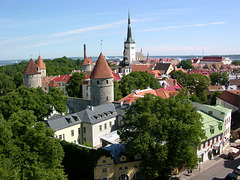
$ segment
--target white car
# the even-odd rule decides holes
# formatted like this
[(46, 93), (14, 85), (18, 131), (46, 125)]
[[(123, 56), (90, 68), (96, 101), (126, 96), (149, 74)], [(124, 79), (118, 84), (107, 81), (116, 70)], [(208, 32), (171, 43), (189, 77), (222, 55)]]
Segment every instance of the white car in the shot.
[(235, 170), (236, 175), (237, 174), (240, 174), (240, 164)]

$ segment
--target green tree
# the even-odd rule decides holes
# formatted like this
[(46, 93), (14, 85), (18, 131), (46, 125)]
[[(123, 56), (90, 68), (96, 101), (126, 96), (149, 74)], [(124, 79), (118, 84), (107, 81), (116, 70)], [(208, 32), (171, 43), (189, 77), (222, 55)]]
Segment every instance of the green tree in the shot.
[(220, 83), (220, 73), (214, 72), (210, 74), (211, 85), (215, 85), (219, 83)]
[(215, 91), (214, 93), (210, 95), (210, 105), (216, 105), (216, 99), (217, 101), (216, 97), (222, 93), (219, 91)]
[(182, 167), (184, 165), (192, 169), (197, 165), (198, 159), (195, 152), (195, 148), (201, 143), (200, 139), (204, 138), (203, 128), (201, 115), (197, 112), (191, 103), (187, 100), (172, 96), (168, 99), (164, 99), (148, 94), (143, 98), (139, 98), (136, 103), (132, 104), (126, 113), (123, 118), (123, 126), (118, 131), (118, 132), (123, 143), (125, 143), (127, 153), (131, 155), (140, 154), (142, 159), (141, 166), (141, 170), (143, 173), (145, 179), (168, 179), (174, 168)]
[(117, 101), (121, 99), (122, 99), (122, 94), (119, 88), (119, 85), (117, 81), (114, 81), (114, 100)]
[(16, 86), (17, 87), (18, 87), (22, 85), (23, 85), (23, 73), (19, 72), (17, 72), (14, 77), (14, 82)]
[(122, 93), (123, 97), (131, 93), (131, 90), (136, 89), (146, 89), (148, 86), (152, 88), (153, 89), (157, 89), (161, 87), (157, 79), (156, 79), (150, 74), (146, 72), (138, 71), (134, 71), (136, 72), (131, 72), (131, 73), (123, 77), (119, 83), (119, 88)]
[(233, 62), (232, 60), (232, 64), (236, 65), (236, 66), (240, 65), (240, 60), (234, 60)]
[(186, 87), (187, 81), (187, 76), (189, 76), (185, 73), (179, 70), (180, 71), (176, 71), (172, 73), (171, 78), (176, 79), (177, 79), (178, 84), (179, 83), (184, 87)]
[(5, 74), (1, 73), (0, 74), (0, 96), (2, 96), (14, 90), (15, 88), (16, 90), (16, 86), (13, 79), (9, 76)]
[[(5, 95), (0, 97), (0, 113), (5, 117), (3, 118), (7, 119), (15, 112), (16, 112), (21, 109), (24, 110), (30, 110), (34, 111), (34, 115), (36, 116), (38, 120), (42, 120), (42, 118), (50, 114), (51, 112), (50, 106), (55, 105), (59, 112), (62, 113), (67, 108), (62, 108), (67, 105), (66, 104), (63, 97), (60, 95), (52, 93), (51, 94), (52, 90), (49, 95), (44, 93), (44, 91), (40, 88), (28, 88), (25, 86), (21, 86), (14, 91), (13, 91)], [(56, 92), (58, 92), (58, 90), (54, 91)]]
[(71, 77), (69, 79), (66, 85), (66, 90), (69, 96), (72, 97), (77, 97), (81, 98), (82, 96), (82, 84), (84, 79), (86, 78), (84, 73), (82, 72), (80, 73), (76, 72), (74, 73), (73, 73)]
[[(37, 119), (34, 115), (33, 111), (19, 110), (11, 115), (8, 121), (6, 121), (0, 117), (1, 123), (0, 129), (4, 132), (8, 134), (5, 135), (8, 141), (3, 141), (1, 137), (0, 152), (0, 156), (2, 157), (0, 161), (0, 172), (5, 172), (0, 174), (0, 179), (9, 179), (10, 176), (14, 179), (65, 179), (66, 177), (64, 174), (63, 166), (61, 165), (64, 154), (59, 140), (52, 137), (54, 133), (53, 130), (48, 127), (42, 122), (37, 122)], [(1, 162), (7, 163), (6, 167)], [(2, 124), (7, 127), (5, 129)], [(6, 169), (7, 166), (9, 169)]]
[(220, 74), (220, 78), (221, 78), (220, 82), (222, 85), (226, 85), (228, 83), (229, 79), (229, 74), (226, 72), (224, 72)]
[(182, 67), (184, 69), (192, 69), (193, 68), (192, 63), (193, 62), (189, 59), (185, 60), (183, 60), (179, 63), (177, 67), (180, 68), (178, 67)]
[(187, 80), (187, 87), (189, 90), (190, 94), (194, 94), (203, 102), (201, 103), (206, 103), (207, 101), (206, 91), (208, 87), (210, 84), (210, 79), (208, 77), (201, 74), (191, 73), (193, 74), (189, 74)]

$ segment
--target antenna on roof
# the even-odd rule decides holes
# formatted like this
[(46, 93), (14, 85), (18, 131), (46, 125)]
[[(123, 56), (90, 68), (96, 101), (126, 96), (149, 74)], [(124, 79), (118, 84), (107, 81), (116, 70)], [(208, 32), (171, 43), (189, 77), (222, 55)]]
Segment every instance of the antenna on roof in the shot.
[(101, 50), (101, 54), (102, 52), (102, 47), (103, 43), (102, 36), (100, 42)]

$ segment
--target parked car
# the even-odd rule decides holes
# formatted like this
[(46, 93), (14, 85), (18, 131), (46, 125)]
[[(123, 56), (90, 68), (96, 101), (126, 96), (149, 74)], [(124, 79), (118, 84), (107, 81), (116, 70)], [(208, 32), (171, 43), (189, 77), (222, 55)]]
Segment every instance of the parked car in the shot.
[(233, 159), (239, 155), (240, 153), (240, 151), (236, 152), (237, 153), (233, 152), (229, 152), (228, 154), (228, 158), (233, 160)]
[(230, 173), (225, 177), (225, 180), (237, 180), (237, 176), (238, 177), (236, 174)]
[(240, 164), (235, 170), (234, 172), (237, 174), (240, 174)]

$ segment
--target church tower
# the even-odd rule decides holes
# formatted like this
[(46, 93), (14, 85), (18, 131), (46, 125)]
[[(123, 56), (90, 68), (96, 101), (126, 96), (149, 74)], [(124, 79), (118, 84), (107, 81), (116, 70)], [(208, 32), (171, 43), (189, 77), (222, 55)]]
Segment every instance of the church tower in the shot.
[(135, 43), (132, 38), (131, 26), (130, 19), (130, 12), (128, 12), (128, 22), (127, 37), (126, 41), (124, 43), (123, 60), (126, 65), (131, 65), (134, 60), (135, 62), (136, 57), (136, 54)]
[(41, 76), (46, 76), (46, 67), (41, 57), (39, 56), (37, 61), (36, 64), (38, 68), (39, 68), (41, 72)]
[(41, 72), (39, 67), (37, 67), (37, 66), (33, 60), (34, 59), (30, 59), (30, 60), (24, 72), (23, 77), (23, 85), (27, 86), (28, 87), (32, 87), (36, 88), (38, 87), (42, 87)]
[(108, 102), (113, 102), (114, 100), (114, 82), (113, 77), (114, 77), (108, 64), (102, 53), (101, 53), (92, 72), (90, 77), (91, 95), (91, 104), (92, 106), (96, 106), (102, 104), (104, 104)]
[(84, 44), (84, 60), (82, 64), (82, 72), (88, 71), (92, 71), (94, 67), (93, 60), (92, 62), (92, 57), (88, 58), (86, 55), (86, 44)]

